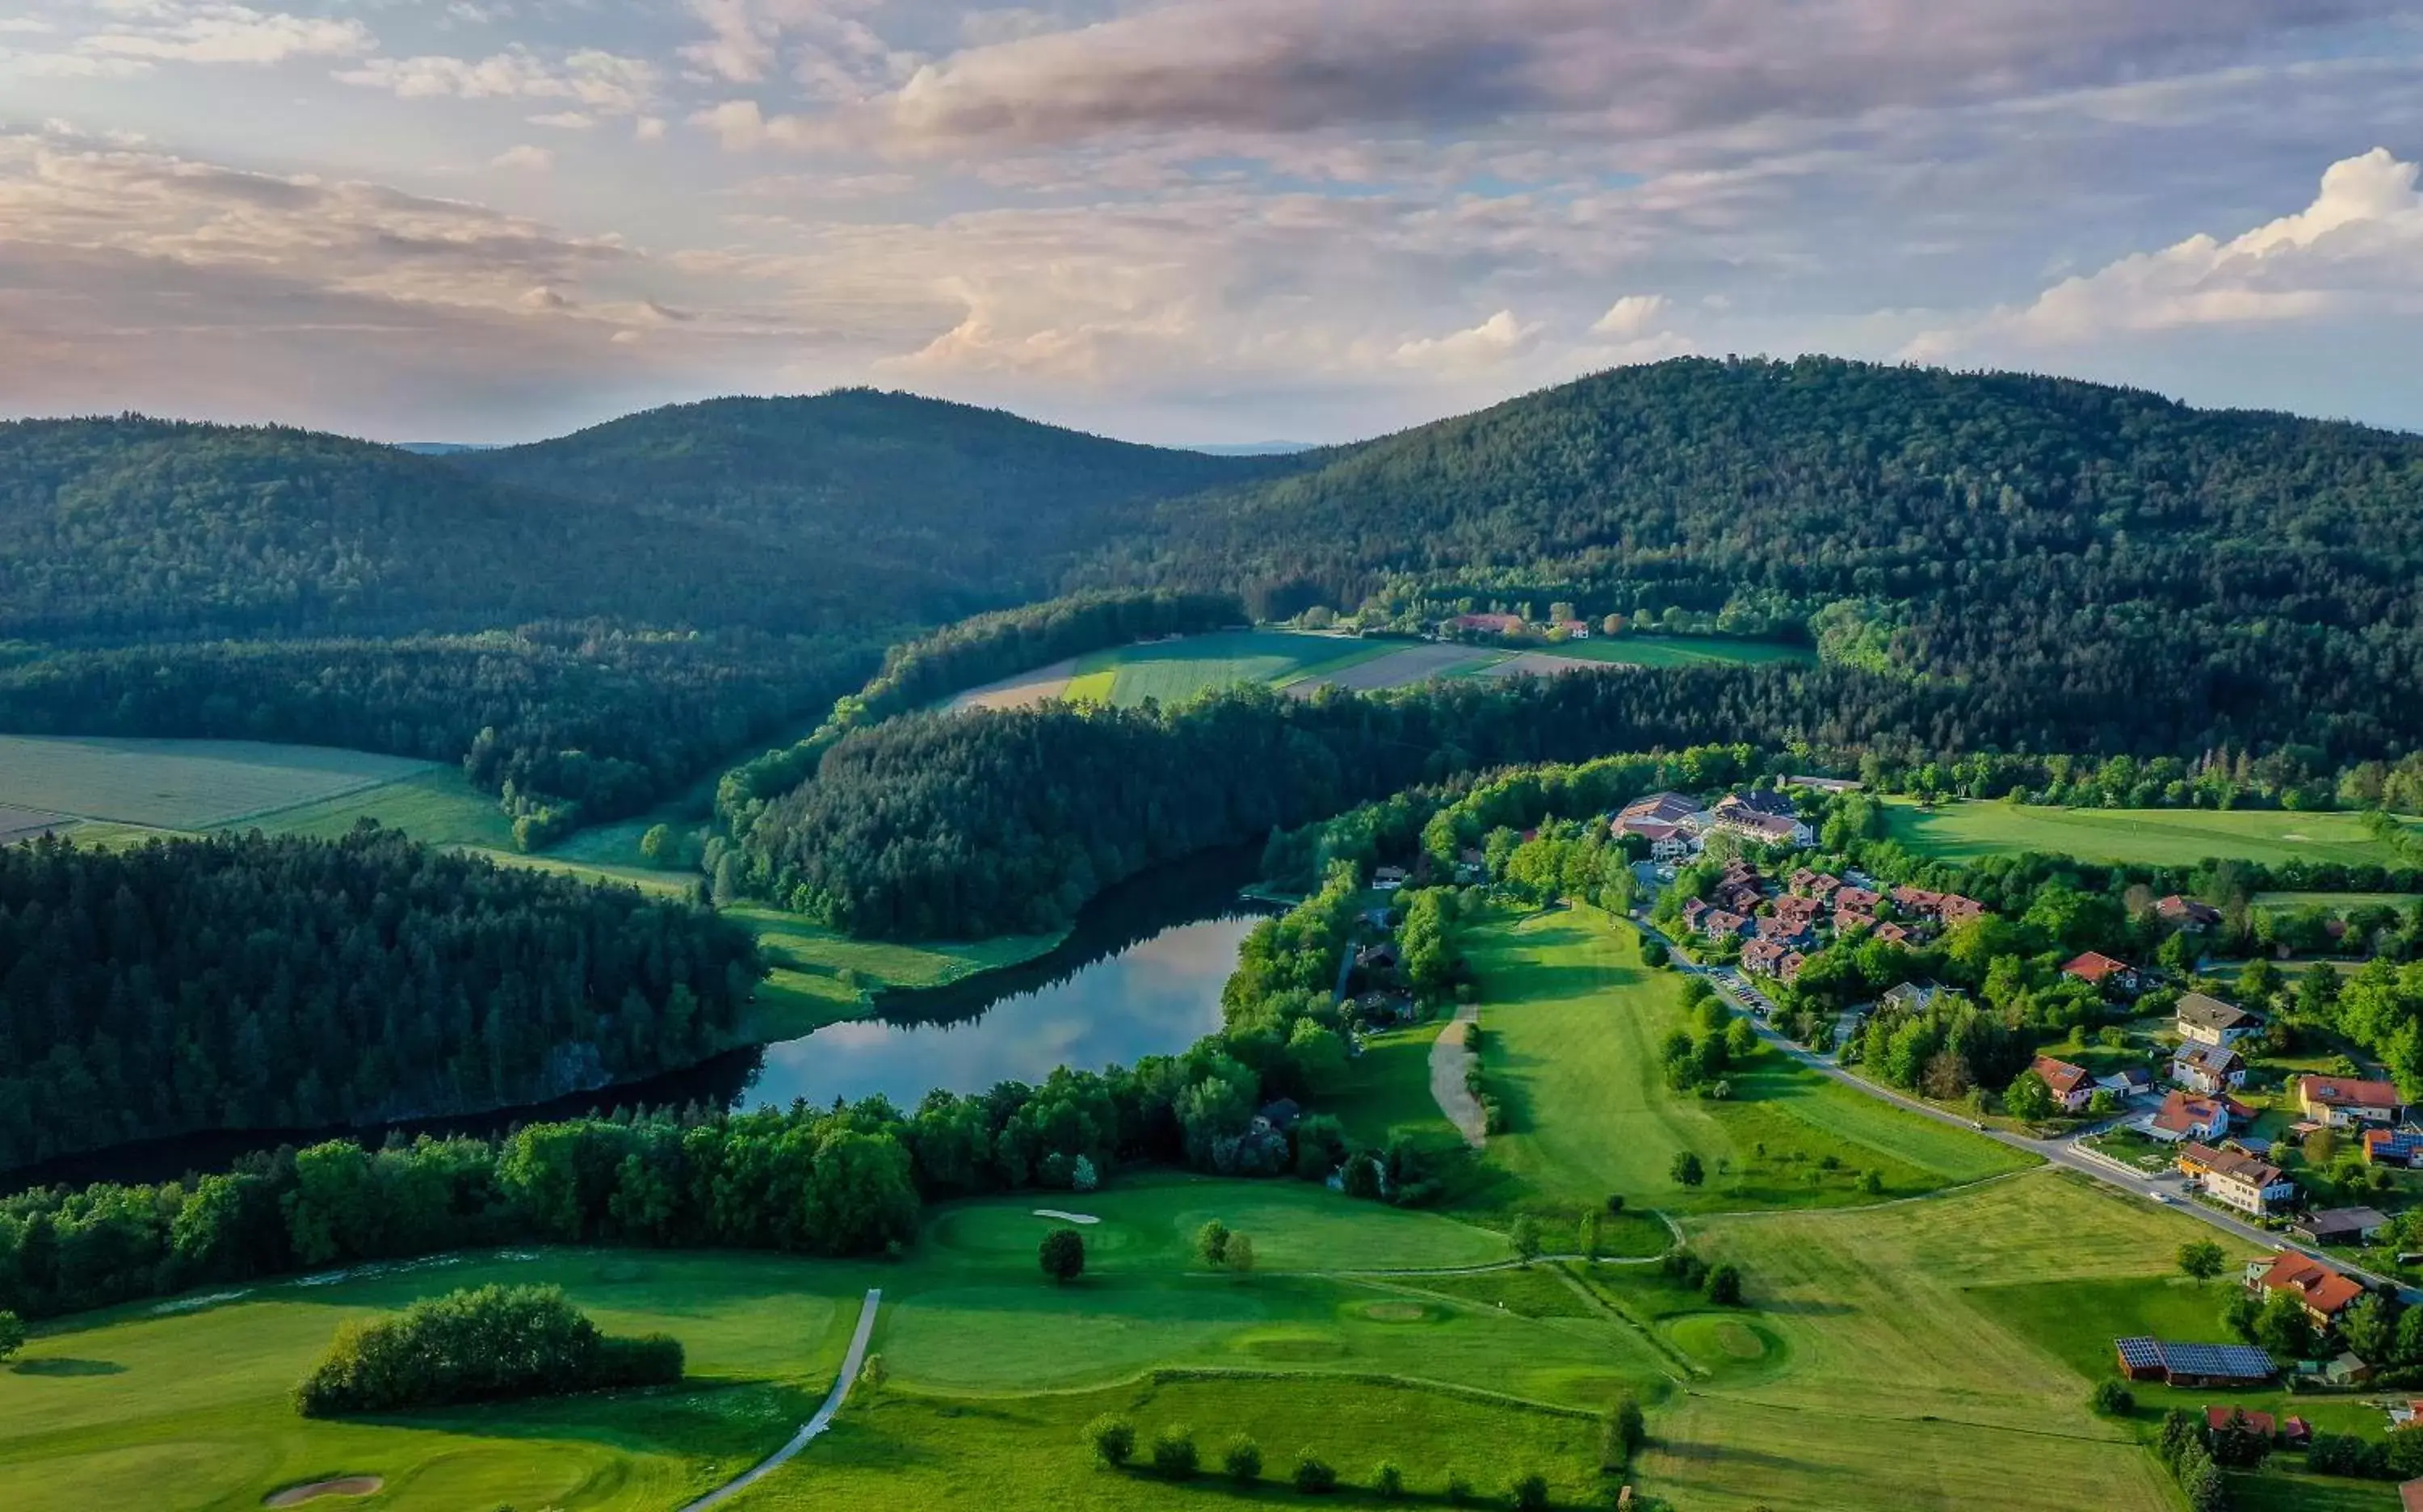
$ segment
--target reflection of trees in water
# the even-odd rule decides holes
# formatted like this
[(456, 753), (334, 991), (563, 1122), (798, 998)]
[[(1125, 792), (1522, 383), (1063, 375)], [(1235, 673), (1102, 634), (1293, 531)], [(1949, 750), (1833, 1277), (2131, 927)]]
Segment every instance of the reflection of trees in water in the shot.
[(942, 1026), (974, 1022), (999, 1003), (1062, 985), (1085, 970), (1180, 927), (1212, 920), (1249, 916), (1272, 911), (1239, 897), (1239, 890), (1255, 876), (1255, 853), (1231, 851), (1195, 859), (1145, 874), (1105, 892), (1084, 911), (1068, 939), (1041, 958), (946, 987), (885, 995), (878, 1004), (882, 1021), (902, 1026)]
[[(499, 1137), (523, 1124), (628, 1110), (736, 1107), (742, 1104), (764, 1072), (765, 1049), (753, 1045), (657, 1078), (487, 1113), (357, 1128), (211, 1132), (98, 1151), (0, 1175), (0, 1193), (41, 1185), (168, 1181), (194, 1172), (226, 1170), (251, 1153), (345, 1137), (372, 1145), (422, 1134)], [(1247, 850), (1198, 857), (1138, 876), (1105, 892), (1085, 909), (1069, 938), (1044, 957), (948, 987), (887, 995), (880, 1004), (880, 1020), (906, 1027), (973, 1023), (1002, 1002), (1060, 985), (1096, 965), (1182, 925), (1267, 912), (1237, 896), (1255, 876), (1257, 852)]]

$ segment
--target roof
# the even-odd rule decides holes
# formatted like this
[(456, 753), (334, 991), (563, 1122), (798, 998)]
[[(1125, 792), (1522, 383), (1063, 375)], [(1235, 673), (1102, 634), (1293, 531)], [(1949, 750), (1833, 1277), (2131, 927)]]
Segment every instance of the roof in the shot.
[(2365, 1295), (2363, 1286), (2351, 1278), (2301, 1253), (2290, 1251), (2276, 1256), (2257, 1281), (2265, 1290), (2292, 1290), (2302, 1294), (2309, 1310), (2331, 1318)]
[(2207, 1029), (2218, 1033), (2245, 1027), (2255, 1022), (2255, 1016), (2230, 1004), (2198, 992), (2190, 992), (2182, 995), (2178, 1003), (2176, 1016), (2179, 1024)]
[(2093, 1077), (2085, 1068), (2047, 1056), (2037, 1056), (2031, 1067), (2057, 1096), (2067, 1097), (2092, 1085)]
[(1778, 839), (1791, 837), (1797, 833), (1800, 821), (1794, 818), (1753, 811), (1737, 811), (1724, 815), (1724, 822), (1730, 827)]
[(2199, 1143), (2191, 1143), (2182, 1154), (2181, 1160), (2192, 1160), (2205, 1167), (2209, 1174), (2238, 1182), (2263, 1190), (2283, 1184), (2288, 1179), (2282, 1170), (2243, 1152), (2213, 1149)]
[(2245, 1426), (2265, 1439), (2273, 1437), (2274, 1430), (2274, 1420), (2272, 1414), (2257, 1410), (2245, 1409), (2233, 1406), (2209, 1406), (2207, 1410), (2208, 1426), (2212, 1431), (2222, 1431), (2235, 1420), (2241, 1420)]
[(2268, 1380), (2278, 1372), (2267, 1353), (2251, 1345), (2217, 1345), (2171, 1343), (2145, 1336), (2114, 1340), (2119, 1356), (2132, 1369), (2162, 1369), (2172, 1373), (2212, 1379)]
[(1797, 818), (1797, 811), (1791, 800), (1780, 792), (1770, 789), (1750, 788), (1734, 791), (1719, 806), (1735, 805), (1762, 814)]
[(1702, 811), (1702, 805), (1685, 795), (1671, 791), (1663, 791), (1638, 799), (1623, 806), (1618, 813), (1619, 821), (1636, 820), (1670, 824), (1677, 823), (1684, 818)]
[(2169, 1132), (2184, 1134), (2201, 1127), (2209, 1127), (2215, 1121), (2225, 1118), (2222, 1105), (2212, 1099), (2193, 1096), (2174, 1090), (2164, 1100), (2153, 1118), (2153, 1124)]
[(2401, 1503), (2401, 1512), (2423, 1512), (2423, 1477), (2402, 1483), (2399, 1487)]
[(2298, 1088), (2301, 1103), (2338, 1108), (2394, 1108), (2400, 1105), (2400, 1096), (2394, 1083), (2373, 1080), (2358, 1080), (2310, 1074), (2298, 1077)]
[(2360, 1233), (2384, 1226), (2388, 1220), (2384, 1215), (2368, 1207), (2320, 1209), (2310, 1214), (2294, 1226), (2314, 1233)]
[(2182, 1044), (2173, 1055), (2174, 1064), (2188, 1063), (2213, 1074), (2224, 1074), (2243, 1068), (2243, 1059), (2234, 1048), (2188, 1042)]
[(2087, 951), (2067, 962), (2061, 969), (2063, 973), (2098, 985), (2115, 976), (2130, 972), (2131, 968), (2122, 962), (2099, 952)]
[(2157, 900), (2155, 907), (2159, 916), (2174, 922), (2192, 921), (2207, 924), (2218, 923), (2222, 917), (2220, 910), (2208, 903), (2174, 894)]

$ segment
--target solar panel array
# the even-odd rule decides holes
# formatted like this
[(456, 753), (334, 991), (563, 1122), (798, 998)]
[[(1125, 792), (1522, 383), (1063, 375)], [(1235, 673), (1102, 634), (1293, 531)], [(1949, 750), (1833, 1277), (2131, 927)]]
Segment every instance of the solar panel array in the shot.
[(2150, 1338), (2137, 1337), (2114, 1341), (2120, 1359), (2130, 1371), (2161, 1369), (2173, 1374), (2195, 1377), (2261, 1380), (2275, 1375), (2276, 1368), (2266, 1352), (2254, 1346), (2169, 1344)]

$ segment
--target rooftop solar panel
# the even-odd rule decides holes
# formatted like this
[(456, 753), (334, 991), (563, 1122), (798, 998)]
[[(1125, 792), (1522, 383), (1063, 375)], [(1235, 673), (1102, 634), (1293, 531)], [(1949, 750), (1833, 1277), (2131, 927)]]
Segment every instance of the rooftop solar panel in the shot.
[(2114, 1341), (2120, 1358), (2130, 1369), (2161, 1369), (2181, 1375), (2208, 1378), (2265, 1379), (2276, 1373), (2273, 1363), (2262, 1349), (2245, 1345), (2221, 1345), (2168, 1343), (2146, 1337), (2132, 1337)]

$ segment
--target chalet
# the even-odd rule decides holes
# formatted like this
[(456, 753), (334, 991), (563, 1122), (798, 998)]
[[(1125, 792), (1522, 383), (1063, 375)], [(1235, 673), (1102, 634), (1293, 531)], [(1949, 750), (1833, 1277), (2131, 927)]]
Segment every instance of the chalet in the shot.
[(1871, 938), (1886, 944), (1906, 946), (1909, 944), (1913, 937), (1909, 930), (1898, 923), (1888, 922), (1877, 925)]
[(1765, 900), (1765, 893), (1755, 880), (1719, 881), (1714, 889), (1716, 900), (1722, 907), (1730, 911), (1746, 915), (1754, 913)]
[(1755, 926), (1748, 916), (1720, 908), (1709, 910), (1702, 917), (1699, 926), (1699, 933), (1712, 941), (1739, 937), (1754, 932)]
[(2265, 1352), (2251, 1345), (2179, 1345), (2145, 1336), (2114, 1340), (2120, 1372), (2133, 1381), (2162, 1381), (2180, 1388), (2225, 1388), (2257, 1385), (2273, 1379), (2278, 1370)]
[(2363, 1155), (2368, 1163), (2412, 1168), (2423, 1154), (2423, 1135), (2401, 1129), (2374, 1128), (2366, 1130), (2362, 1136)]
[(2295, 1202), (2299, 1188), (2279, 1168), (2240, 1152), (2216, 1149), (2199, 1142), (2190, 1142), (2177, 1160), (2180, 1170), (2201, 1181), (2206, 1195), (2224, 1204), (2257, 1217), (2265, 1217)]
[(2222, 915), (2220, 910), (2207, 903), (2175, 894), (2160, 899), (2155, 905), (2156, 915), (2163, 924), (2186, 932), (2200, 932), (2222, 924)]
[(2316, 1245), (2368, 1242), (2387, 1226), (2389, 1219), (2377, 1210), (2366, 1207), (2326, 1209), (2311, 1213), (2289, 1223), (2290, 1232)]
[(2170, 1077), (2176, 1084), (2199, 1094), (2219, 1094), (2242, 1085), (2246, 1073), (2245, 1061), (2233, 1047), (2189, 1042), (2181, 1045), (2171, 1061)]
[(1780, 975), (1782, 960), (1789, 951), (1788, 947), (1772, 939), (1761, 938), (1746, 943), (1741, 951), (1740, 963), (1743, 969), (1755, 975), (1774, 977)]
[(1691, 898), (1684, 903), (1681, 910), (1681, 915), (1687, 928), (1695, 932), (1699, 931), (1708, 913), (1712, 912), (1712, 905), (1701, 899)]
[(1880, 1004), (1887, 1009), (1906, 1012), (1923, 1011), (1932, 1004), (1948, 990), (1932, 983), (1903, 982), (1889, 989), (1881, 995)]
[(2063, 975), (2086, 982), (2104, 992), (2132, 995), (2140, 989), (2141, 979), (2136, 970), (2123, 962), (2097, 951), (2088, 951), (2075, 957), (2060, 968)]
[(2181, 995), (2175, 1014), (2175, 1028), (2183, 1042), (2212, 1045), (2229, 1045), (2261, 1028), (2260, 1017), (2202, 993), (2192, 992)]
[(1812, 928), (1825, 906), (1818, 899), (1797, 895), (1788, 895), (1776, 899), (1773, 906), (1774, 915), (1802, 930)]
[(1837, 911), (1849, 910), (1873, 915), (1882, 901), (1881, 896), (1873, 890), (1857, 885), (1845, 884), (1834, 893), (1832, 900)]
[(2399, 1094), (2394, 1083), (2305, 1074), (2299, 1077), (2296, 1086), (2299, 1107), (2309, 1120), (2335, 1127), (2384, 1127), (2396, 1123), (2400, 1106)]
[(1846, 908), (1837, 908), (1832, 918), (1833, 927), (1838, 934), (1874, 927), (1877, 921), (1873, 914)]
[(1793, 893), (1820, 900), (1827, 899), (1845, 885), (1840, 879), (1830, 874), (1803, 867), (1793, 871), (1787, 883)]
[(2085, 1068), (2047, 1056), (2037, 1056), (2031, 1068), (2045, 1083), (2063, 1110), (2073, 1114), (2082, 1111), (2091, 1099), (2095, 1087), (2092, 1075)]
[(2144, 1131), (2152, 1138), (2174, 1143), (2185, 1140), (2209, 1141), (2227, 1136), (2231, 1117), (2225, 1104), (2213, 1098), (2191, 1096), (2177, 1090), (2169, 1093), (2155, 1113), (2148, 1118)]
[(1759, 915), (1754, 921), (1755, 932), (1759, 939), (1777, 941), (1797, 948), (1813, 945), (1814, 941), (1805, 922), (1776, 914)]
[(2212, 1433), (2221, 1433), (2234, 1428), (2250, 1433), (2268, 1442), (2274, 1439), (2277, 1431), (2273, 1414), (2264, 1411), (2245, 1409), (2235, 1406), (2213, 1406), (2207, 1409), (2208, 1430)]
[(1373, 874), (1373, 887), (1378, 890), (1395, 890), (1403, 887), (1409, 879), (1407, 868), (1390, 866), (1378, 867)]
[(1777, 976), (1782, 981), (1789, 983), (1795, 980), (1810, 958), (1800, 950), (1788, 950), (1779, 963)]
[(2313, 1322), (2320, 1327), (2330, 1327), (2352, 1305), (2367, 1294), (2360, 1282), (2304, 1254), (2291, 1251), (2248, 1262), (2244, 1272), (2245, 1287), (2258, 1297), (2283, 1292), (2297, 1296)]
[(1792, 800), (1778, 790), (1752, 788), (1735, 790), (1718, 804), (1719, 812), (1729, 806), (1779, 817), (1797, 817), (1797, 811)]
[(1937, 922), (1948, 928), (1983, 915), (1987, 911), (1981, 901), (1956, 894), (1936, 892), (1909, 885), (1895, 887), (1891, 895), (1896, 907), (1908, 915)]
[(1358, 950), (1354, 963), (1358, 969), (1378, 972), (1388, 972), (1396, 970), (1400, 963), (1400, 956), (1393, 942), (1383, 942)]

